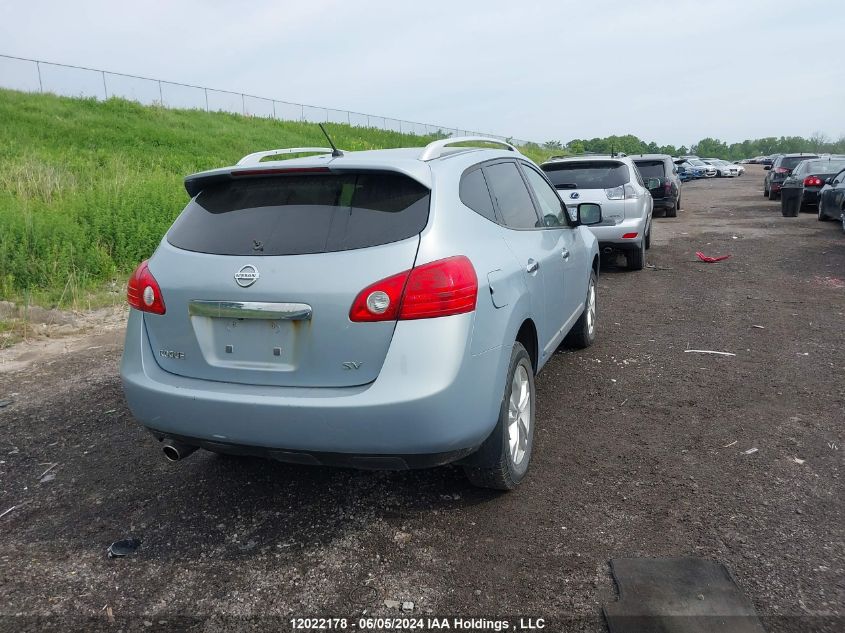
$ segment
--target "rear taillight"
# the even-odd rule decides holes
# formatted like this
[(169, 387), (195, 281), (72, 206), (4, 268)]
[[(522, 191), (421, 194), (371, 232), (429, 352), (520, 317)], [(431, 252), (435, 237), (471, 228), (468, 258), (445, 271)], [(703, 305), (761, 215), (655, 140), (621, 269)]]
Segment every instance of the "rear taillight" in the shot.
[(666, 181), (664, 184), (664, 189), (667, 193), (671, 192), (671, 183), (670, 181)]
[(823, 182), (819, 177), (815, 176), (809, 176), (804, 179), (803, 184), (805, 187), (822, 186)]
[(469, 259), (464, 256), (455, 256), (419, 266), (377, 282), (361, 291), (357, 296), (350, 310), (349, 317), (352, 322), (364, 322), (434, 318), (471, 312), (475, 309), (478, 287), (476, 273)]
[(127, 287), (127, 300), (130, 307), (146, 312), (157, 314), (164, 314), (166, 310), (159, 285), (149, 270), (146, 259), (136, 269), (130, 278)]
[(608, 200), (614, 200), (633, 199), (637, 197), (637, 193), (632, 184), (626, 184), (613, 188), (605, 189)]
[(775, 173), (782, 174), (786, 174), (790, 173), (791, 170), (787, 168), (779, 167), (774, 170)]

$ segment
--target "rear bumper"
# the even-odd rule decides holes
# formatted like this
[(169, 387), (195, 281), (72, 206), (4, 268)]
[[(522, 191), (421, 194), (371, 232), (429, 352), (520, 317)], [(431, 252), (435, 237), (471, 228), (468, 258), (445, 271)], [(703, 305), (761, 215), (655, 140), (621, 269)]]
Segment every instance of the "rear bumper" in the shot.
[(774, 192), (776, 193), (781, 191), (782, 189), (782, 181), (770, 181), (769, 187), (770, 191)]
[(329, 388), (270, 387), (210, 381), (179, 376), (162, 370), (155, 361), (141, 314), (131, 311), (120, 373), (128, 405), (137, 420), (159, 437), (171, 436), (196, 445), (216, 446), (219, 451), (261, 454), (289, 461), (355, 464), (358, 457), (367, 456), (367, 460), (357, 460), (359, 467), (374, 463), (373, 456), (386, 457), (383, 468), (401, 467), (397, 455), (408, 467), (454, 460), (476, 449), (492, 431), (498, 416), (510, 352), (499, 347), (472, 357), (470, 350), (474, 314), (399, 323), (380, 374), (374, 382), (359, 387)]
[(676, 204), (676, 199), (672, 197), (658, 198), (653, 198), (653, 211), (671, 209), (675, 208)]
[(804, 188), (802, 198), (802, 202), (807, 205), (818, 205), (819, 201), (819, 191), (812, 189)]
[[(610, 226), (590, 226), (589, 228), (596, 238), (598, 242), (600, 251), (610, 248), (617, 250), (633, 250), (640, 247), (643, 239), (646, 227), (646, 218), (638, 218), (629, 220), (627, 219), (616, 225)], [(623, 238), (622, 236), (628, 233), (637, 233), (637, 238)]]

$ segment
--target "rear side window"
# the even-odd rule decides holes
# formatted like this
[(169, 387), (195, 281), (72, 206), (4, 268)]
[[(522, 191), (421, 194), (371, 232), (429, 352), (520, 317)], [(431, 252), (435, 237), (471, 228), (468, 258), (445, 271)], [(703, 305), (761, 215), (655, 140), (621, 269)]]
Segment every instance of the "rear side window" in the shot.
[(400, 174), (381, 172), (260, 177), (210, 184), (191, 201), (169, 231), (167, 239), (175, 247), (192, 251), (224, 255), (291, 255), (343, 251), (380, 245), (409, 238), (420, 233), (428, 221), (430, 190), (412, 179)]
[(515, 163), (508, 162), (489, 165), (484, 168), (488, 177), (492, 192), (495, 197), (505, 225), (511, 228), (521, 229), (538, 228), (539, 221), (529, 193)]
[(542, 167), (553, 184), (559, 189), (606, 189), (618, 187), (630, 181), (629, 169), (625, 164), (613, 161), (587, 161), (583, 162), (567, 162), (546, 164)]
[(490, 193), (482, 170), (478, 168), (463, 175), (460, 184), (460, 198), (463, 204), (489, 220), (495, 222), (497, 221)]
[[(534, 191), (544, 219), (544, 226), (564, 226), (568, 224), (564, 213), (564, 207), (557, 193), (536, 170), (523, 164), (523, 170), (530, 184)], [(549, 224), (546, 222), (547, 216), (553, 216), (556, 224)]]
[(647, 161), (634, 161), (642, 177), (646, 179), (651, 178), (662, 178), (666, 176), (664, 162), (661, 160), (651, 160)]

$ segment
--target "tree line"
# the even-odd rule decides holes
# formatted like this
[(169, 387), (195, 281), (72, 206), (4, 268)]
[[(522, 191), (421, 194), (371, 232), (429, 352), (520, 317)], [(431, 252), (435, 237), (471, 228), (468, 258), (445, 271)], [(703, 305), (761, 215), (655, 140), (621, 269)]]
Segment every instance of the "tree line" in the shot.
[(728, 160), (738, 160), (763, 155), (804, 152), (845, 154), (845, 134), (835, 141), (821, 133), (815, 133), (809, 138), (795, 136), (767, 137), (728, 144), (718, 139), (705, 138), (690, 146), (659, 145), (654, 142), (646, 142), (633, 135), (609, 136), (604, 138), (582, 139), (574, 139), (565, 144), (558, 141), (549, 141), (543, 144), (544, 149), (569, 154), (623, 152), (629, 155), (645, 153), (657, 153), (675, 156), (693, 154), (703, 157), (713, 157)]

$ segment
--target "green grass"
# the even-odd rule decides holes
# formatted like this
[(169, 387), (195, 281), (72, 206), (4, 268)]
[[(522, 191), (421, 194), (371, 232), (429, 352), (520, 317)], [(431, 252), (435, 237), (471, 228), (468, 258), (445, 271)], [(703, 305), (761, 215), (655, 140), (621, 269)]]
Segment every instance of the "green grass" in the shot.
[[(325, 139), (316, 124), (280, 121), (190, 110), (173, 110), (116, 99), (103, 102), (0, 90), (0, 229), (0, 299), (64, 306), (86, 304), (91, 296), (100, 297), (107, 282), (123, 281), (139, 261), (149, 257), (188, 199), (182, 183), (185, 174), (231, 164), (249, 152), (276, 147), (325, 146)], [(434, 138), (330, 123), (328, 127), (337, 145), (348, 150), (422, 146)], [(522, 151), (535, 160), (543, 160), (552, 152), (531, 146)]]

